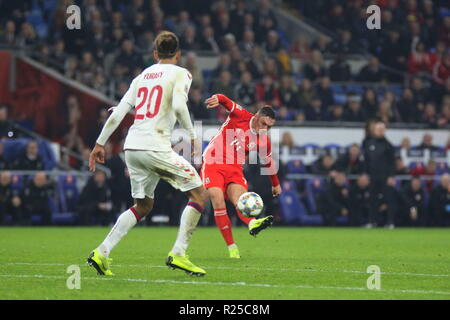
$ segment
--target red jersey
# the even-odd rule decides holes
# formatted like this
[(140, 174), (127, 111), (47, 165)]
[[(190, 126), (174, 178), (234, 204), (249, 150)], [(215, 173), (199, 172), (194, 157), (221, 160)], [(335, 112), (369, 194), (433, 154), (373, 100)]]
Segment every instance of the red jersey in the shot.
[(279, 185), (279, 181), (276, 172), (272, 158), (271, 149), (271, 143), (268, 135), (259, 135), (251, 129), (251, 123), (254, 119), (254, 115), (235, 103), (224, 95), (217, 94), (220, 103), (229, 111), (229, 115), (216, 135), (215, 135), (206, 148), (203, 155), (203, 160), (206, 165), (225, 164), (242, 168), (249, 156), (249, 152), (257, 152), (263, 166), (269, 170), (269, 177), (273, 186)]

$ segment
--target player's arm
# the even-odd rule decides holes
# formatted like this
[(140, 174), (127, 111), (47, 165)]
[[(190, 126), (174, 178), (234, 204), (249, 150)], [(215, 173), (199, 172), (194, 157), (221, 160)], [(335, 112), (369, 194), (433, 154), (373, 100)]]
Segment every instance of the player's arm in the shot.
[(116, 107), (112, 108), (113, 110), (111, 114), (104, 125), (100, 134), (96, 142), (96, 144), (90, 155), (89, 160), (89, 171), (95, 171), (95, 167), (96, 161), (103, 164), (105, 160), (105, 153), (104, 146), (114, 131), (115, 131), (126, 115), (135, 105), (136, 93), (136, 84), (137, 80), (135, 79), (130, 86), (130, 87), (120, 102)]
[(208, 109), (214, 108), (219, 106), (220, 104), (224, 107), (230, 112), (230, 116), (237, 117), (241, 117), (245, 115), (249, 115), (250, 113), (234, 102), (233, 100), (222, 94), (216, 94), (205, 100), (205, 104), (206, 104)]
[(173, 108), (175, 112), (176, 117), (182, 128), (184, 128), (188, 133), (192, 141), (196, 138), (196, 134), (191, 120), (187, 104), (188, 97), (188, 93), (191, 85), (192, 80), (192, 76), (185, 70), (179, 71), (174, 85), (172, 101)]
[(272, 193), (274, 197), (275, 197), (281, 194), (282, 192), (279, 179), (277, 173), (276, 167), (272, 156), (270, 140), (267, 138), (268, 139), (267, 144), (267, 150), (262, 150), (260, 147), (258, 153), (263, 169), (264, 168), (269, 171), (268, 172), (268, 176), (271, 182), (272, 186)]

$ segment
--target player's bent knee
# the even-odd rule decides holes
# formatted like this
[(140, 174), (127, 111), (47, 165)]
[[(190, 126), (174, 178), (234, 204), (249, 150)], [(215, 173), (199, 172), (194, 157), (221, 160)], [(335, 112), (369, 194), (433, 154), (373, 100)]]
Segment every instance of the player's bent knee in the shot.
[(188, 194), (189, 198), (189, 201), (191, 201), (195, 202), (203, 208), (205, 207), (208, 199), (208, 195), (206, 191), (203, 187), (199, 187), (190, 191)]

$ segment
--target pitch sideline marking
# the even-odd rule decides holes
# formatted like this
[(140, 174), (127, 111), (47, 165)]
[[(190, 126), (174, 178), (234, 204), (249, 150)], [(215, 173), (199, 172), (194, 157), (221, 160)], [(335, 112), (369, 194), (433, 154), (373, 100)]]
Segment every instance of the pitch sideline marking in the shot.
[[(328, 270), (306, 269), (297, 269), (275, 268), (243, 267), (233, 267), (207, 266), (203, 267), (207, 269), (232, 270), (246, 270), (271, 271), (301, 272), (324, 273), (348, 273), (363, 274), (367, 274), (367, 272), (354, 270)], [(433, 277), (450, 277), (450, 274), (435, 274), (419, 273), (415, 273), (389, 272), (381, 272), (380, 275), (389, 275), (410, 276)], [(0, 263), (0, 265), (24, 265), (47, 266), (66, 266), (66, 264), (54, 263), (38, 263), (16, 262), (11, 263)], [(166, 266), (160, 265), (124, 265), (118, 264), (113, 267), (124, 268), (128, 267), (149, 268), (167, 268)]]
[[(170, 284), (193, 285), (201, 285), (224, 286), (239, 286), (256, 287), (275, 288), (308, 289), (324, 289), (339, 290), (381, 292), (404, 293), (415, 293), (441, 295), (450, 295), (450, 292), (446, 291), (419, 290), (413, 289), (391, 289), (371, 290), (361, 287), (350, 287), (328, 286), (291, 285), (264, 284), (240, 282), (220, 282), (198, 281), (184, 281), (160, 279), (150, 280), (146, 279), (118, 278), (85, 277), (82, 278), (86, 280), (107, 281), (141, 282), (142, 283)], [(52, 276), (36, 274), (34, 275), (18, 275), (0, 274), (0, 277), (19, 278), (55, 279), (66, 279), (66, 277), (58, 276)]]

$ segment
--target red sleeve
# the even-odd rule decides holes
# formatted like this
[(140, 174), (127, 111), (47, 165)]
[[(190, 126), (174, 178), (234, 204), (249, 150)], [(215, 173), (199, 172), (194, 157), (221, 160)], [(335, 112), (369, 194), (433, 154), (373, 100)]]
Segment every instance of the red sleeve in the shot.
[(224, 106), (227, 110), (231, 112), (235, 107), (236, 103), (234, 101), (230, 99), (226, 96), (222, 94), (216, 94), (217, 98), (218, 96), (219, 104), (220, 104)]
[(273, 187), (280, 185), (280, 182), (276, 172), (278, 168), (271, 167), (273, 166), (273, 162), (270, 139), (267, 136), (267, 143), (266, 154), (263, 154), (260, 148), (259, 152), (259, 156), (262, 162), (262, 166), (265, 168), (269, 168), (271, 174), (269, 174), (269, 178)]

